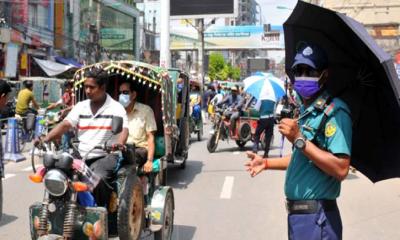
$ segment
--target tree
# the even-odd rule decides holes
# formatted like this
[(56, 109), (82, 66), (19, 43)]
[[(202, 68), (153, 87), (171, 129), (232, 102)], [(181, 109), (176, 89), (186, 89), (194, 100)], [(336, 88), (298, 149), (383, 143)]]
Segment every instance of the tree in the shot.
[(240, 80), (240, 75), (241, 71), (239, 67), (233, 67), (230, 63), (226, 64), (223, 55), (219, 53), (211, 53), (209, 59), (209, 71), (208, 73), (210, 80), (226, 80), (229, 78), (237, 81)]
[(225, 62), (223, 55), (219, 53), (211, 53), (209, 57), (209, 69), (208, 74), (211, 80), (222, 80), (222, 79), (218, 77), (221, 77), (221, 73), (226, 65)]
[(241, 71), (240, 67), (232, 67), (231, 70), (231, 78), (235, 80), (236, 81), (240, 80), (241, 75)]

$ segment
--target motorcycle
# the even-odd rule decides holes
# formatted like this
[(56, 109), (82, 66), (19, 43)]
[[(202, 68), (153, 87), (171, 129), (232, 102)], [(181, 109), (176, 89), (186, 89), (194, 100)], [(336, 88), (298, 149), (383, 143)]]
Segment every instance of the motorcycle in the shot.
[[(153, 172), (145, 173), (140, 169), (136, 169), (134, 158), (134, 146), (128, 144), (122, 154), (124, 161), (111, 181), (106, 182), (111, 187), (110, 200), (107, 208), (96, 206), (91, 191), (100, 180), (86, 165), (82, 159), (76, 158), (69, 154), (56, 152), (54, 147), (44, 144), (41, 148), (44, 152), (43, 159), (43, 168), (37, 170), (33, 160), (32, 165), (34, 172), (30, 177), (31, 181), (35, 183), (44, 183), (45, 188), (43, 201), (29, 206), (31, 238), (41, 240), (48, 239), (81, 240), (86, 239), (95, 240), (103, 240), (116, 235), (122, 240), (136, 240), (140, 238), (142, 230), (153, 233), (156, 240), (166, 240), (171, 238), (173, 228), (174, 206), (174, 200), (172, 188), (160, 185), (160, 160), (155, 160), (153, 164)], [(113, 117), (111, 132), (115, 135), (122, 131), (122, 118)], [(93, 149), (101, 149), (110, 154), (114, 151), (114, 147), (104, 144), (104, 146), (97, 146)]]
[[(214, 107), (214, 116), (213, 127), (210, 132), (211, 136), (207, 142), (207, 150), (211, 153), (215, 152), (217, 148), (219, 140), (227, 140), (229, 143), (229, 139), (233, 139), (239, 148), (243, 148), (248, 141), (253, 141), (258, 122), (259, 117), (251, 112), (244, 112), (243, 116), (239, 117), (236, 122), (235, 132), (231, 132), (232, 128), (229, 117), (228, 119), (227, 114), (225, 113), (233, 111), (229, 108), (225, 109), (217, 107)], [(264, 147), (264, 134), (260, 136), (263, 149)]]

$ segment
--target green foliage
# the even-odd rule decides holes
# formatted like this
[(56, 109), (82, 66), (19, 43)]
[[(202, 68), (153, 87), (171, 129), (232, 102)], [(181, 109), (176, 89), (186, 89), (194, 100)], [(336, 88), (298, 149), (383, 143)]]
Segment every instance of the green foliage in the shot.
[(209, 57), (209, 70), (208, 74), (211, 80), (222, 80), (219, 78), (220, 72), (224, 69), (225, 63), (225, 61), (222, 55), (223, 54), (215, 53), (211, 53)]
[(241, 72), (239, 67), (232, 67), (230, 63), (226, 64), (222, 54), (218, 53), (211, 53), (209, 59), (209, 70), (208, 74), (210, 79), (213, 80), (226, 80), (229, 78), (237, 81), (238, 80), (240, 79), (240, 72)]

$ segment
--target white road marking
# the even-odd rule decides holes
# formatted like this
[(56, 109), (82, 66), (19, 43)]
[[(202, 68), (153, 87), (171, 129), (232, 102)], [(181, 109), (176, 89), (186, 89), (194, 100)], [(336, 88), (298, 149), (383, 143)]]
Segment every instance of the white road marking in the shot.
[(5, 175), (4, 179), (7, 180), (5, 179), (11, 178), (17, 175), (15, 174), (5, 174)]
[(221, 199), (230, 199), (232, 194), (232, 192), (234, 181), (234, 177), (232, 176), (226, 176), (225, 179), (220, 196)]
[[(28, 167), (25, 168), (21, 170), (25, 172), (29, 172), (33, 171), (32, 168), (32, 166), (30, 166)], [(35, 165), (35, 167), (36, 169), (42, 166), (40, 163), (39, 165)]]
[(233, 154), (235, 155), (239, 155), (240, 153), (240, 151), (234, 151)]

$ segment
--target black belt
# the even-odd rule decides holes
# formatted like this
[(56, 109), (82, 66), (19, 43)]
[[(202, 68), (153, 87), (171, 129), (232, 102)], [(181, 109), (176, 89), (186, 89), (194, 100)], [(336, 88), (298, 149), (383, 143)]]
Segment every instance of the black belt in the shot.
[(310, 214), (317, 213), (321, 208), (325, 210), (326, 211), (334, 211), (338, 209), (337, 206), (336, 200), (287, 200), (286, 203), (286, 207), (288, 214)]

